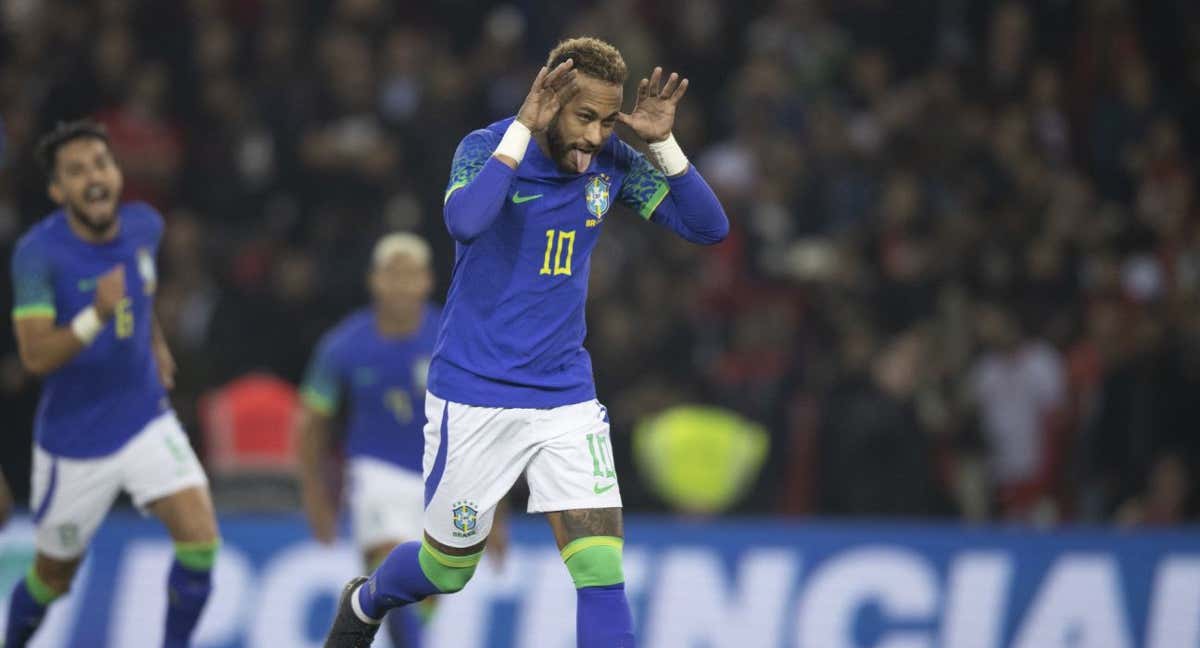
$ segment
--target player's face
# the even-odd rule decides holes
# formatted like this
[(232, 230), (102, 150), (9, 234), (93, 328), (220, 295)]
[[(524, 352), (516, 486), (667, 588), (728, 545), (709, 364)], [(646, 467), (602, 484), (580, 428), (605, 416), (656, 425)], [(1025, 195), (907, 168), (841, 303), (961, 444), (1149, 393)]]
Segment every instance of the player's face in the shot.
[(49, 190), (51, 198), (57, 203), (64, 206), (72, 217), (78, 222), (97, 233), (104, 233), (112, 227), (116, 219), (116, 211), (123, 182), (122, 174), (107, 144), (98, 138), (85, 137), (70, 141), (58, 149)]
[(580, 74), (575, 78), (579, 91), (558, 113), (547, 132), (547, 138), (553, 159), (563, 170), (573, 173), (583, 173), (612, 133), (623, 98), (623, 86)]
[(420, 312), (421, 307), (432, 291), (433, 277), (429, 265), (420, 263), (407, 254), (399, 253), (393, 255), (383, 264), (373, 269), (369, 281), (373, 299), (377, 309), (394, 317), (405, 318)]

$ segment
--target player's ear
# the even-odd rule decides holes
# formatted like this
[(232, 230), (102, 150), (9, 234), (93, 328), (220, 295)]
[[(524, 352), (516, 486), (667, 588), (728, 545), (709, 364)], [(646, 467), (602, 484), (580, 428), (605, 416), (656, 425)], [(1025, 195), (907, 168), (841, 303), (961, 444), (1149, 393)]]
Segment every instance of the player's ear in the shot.
[(421, 291), (423, 298), (427, 298), (432, 292), (434, 284), (434, 274), (431, 268), (427, 267), (422, 269), (419, 279), (421, 287)]
[(65, 203), (65, 193), (54, 177), (52, 176), (47, 188), (49, 196), (54, 203), (62, 205), (61, 204)]
[(365, 286), (369, 294), (373, 298), (377, 295), (378, 275), (378, 271), (372, 264), (372, 266), (365, 275)]

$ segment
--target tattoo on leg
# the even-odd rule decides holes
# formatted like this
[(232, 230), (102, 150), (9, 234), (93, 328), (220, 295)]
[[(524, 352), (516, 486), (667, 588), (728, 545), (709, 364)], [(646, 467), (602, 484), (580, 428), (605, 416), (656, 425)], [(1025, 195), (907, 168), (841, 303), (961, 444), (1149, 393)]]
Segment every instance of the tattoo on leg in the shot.
[(604, 508), (602, 509), (580, 509), (563, 511), (559, 513), (562, 529), (568, 542), (579, 538), (593, 536), (610, 536), (623, 537), (622, 508)]

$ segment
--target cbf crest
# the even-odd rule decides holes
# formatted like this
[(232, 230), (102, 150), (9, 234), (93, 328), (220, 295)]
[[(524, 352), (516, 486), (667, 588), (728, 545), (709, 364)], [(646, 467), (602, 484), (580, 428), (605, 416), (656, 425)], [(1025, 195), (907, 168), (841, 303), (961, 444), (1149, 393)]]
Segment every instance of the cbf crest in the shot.
[(600, 174), (590, 178), (585, 187), (585, 201), (588, 212), (595, 218), (588, 219), (586, 225), (591, 228), (599, 224), (611, 206), (611, 178), (606, 174)]
[(452, 524), (455, 530), (452, 535), (458, 538), (467, 538), (475, 535), (477, 531), (478, 508), (476, 503), (469, 501), (459, 501), (452, 504)]

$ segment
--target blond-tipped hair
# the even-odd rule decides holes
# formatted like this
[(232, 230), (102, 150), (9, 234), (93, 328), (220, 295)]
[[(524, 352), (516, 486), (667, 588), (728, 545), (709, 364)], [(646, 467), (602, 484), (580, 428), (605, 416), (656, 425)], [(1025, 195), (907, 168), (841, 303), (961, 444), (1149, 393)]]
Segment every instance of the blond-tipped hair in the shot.
[(567, 59), (573, 59), (573, 68), (582, 74), (611, 83), (623, 84), (627, 77), (627, 68), (622, 56), (614, 46), (600, 39), (592, 37), (577, 37), (560, 41), (550, 52), (547, 59), (547, 65), (551, 70)]
[(384, 265), (393, 257), (397, 255), (404, 255), (408, 256), (420, 265), (429, 265), (431, 258), (431, 249), (427, 242), (422, 238), (414, 234), (405, 232), (398, 232), (383, 236), (375, 245), (372, 256), (373, 268), (378, 268)]

